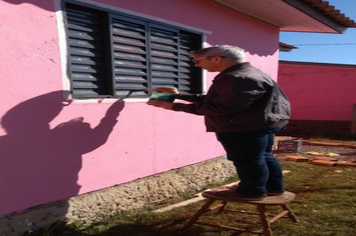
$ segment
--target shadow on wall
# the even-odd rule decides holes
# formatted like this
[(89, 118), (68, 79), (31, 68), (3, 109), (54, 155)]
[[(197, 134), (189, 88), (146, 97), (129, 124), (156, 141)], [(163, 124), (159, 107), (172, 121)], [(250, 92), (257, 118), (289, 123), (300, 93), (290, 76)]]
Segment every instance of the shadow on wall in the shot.
[(5, 2), (9, 2), (7, 3), (18, 5), (26, 3), (27, 4), (31, 4), (35, 6), (37, 6), (45, 10), (54, 12), (54, 5), (53, 0), (50, 1), (46, 0), (2, 0)]
[[(257, 55), (259, 57), (263, 58), (272, 56), (278, 53), (279, 47), (278, 38), (264, 37), (262, 33), (259, 36), (256, 34), (249, 37), (244, 37), (242, 38), (237, 42), (232, 41), (232, 45), (235, 45), (244, 49), (246, 53), (247, 53), (253, 56)], [(272, 61), (276, 63), (276, 66), (278, 61), (276, 58), (276, 61)], [(280, 34), (276, 31), (276, 35)], [(231, 41), (231, 38), (226, 40)], [(262, 40), (260, 39), (263, 38)]]
[(77, 195), (80, 187), (77, 183), (79, 172), (82, 166), (82, 155), (92, 151), (105, 144), (116, 123), (120, 112), (124, 107), (124, 102), (119, 100), (111, 105), (97, 127), (91, 128), (89, 123), (83, 122), (83, 117), (74, 118), (51, 129), (49, 123), (60, 113), (64, 106), (70, 106), (70, 101), (64, 98), (65, 91), (54, 91), (25, 101), (9, 110), (1, 119), (1, 123), (7, 134), (0, 137), (0, 187), (1, 191), (0, 198), (0, 215), (25, 209), (33, 206), (71, 197)]
[(259, 44), (251, 46), (251, 44), (246, 44), (245, 46), (243, 45), (236, 45), (238, 46), (244, 49), (245, 49), (245, 51), (252, 55), (257, 55), (261, 57), (266, 57), (274, 55), (278, 50), (280, 48), (276, 47), (277, 48), (270, 47), (263, 46), (265, 47), (263, 47), (257, 46), (262, 44)]

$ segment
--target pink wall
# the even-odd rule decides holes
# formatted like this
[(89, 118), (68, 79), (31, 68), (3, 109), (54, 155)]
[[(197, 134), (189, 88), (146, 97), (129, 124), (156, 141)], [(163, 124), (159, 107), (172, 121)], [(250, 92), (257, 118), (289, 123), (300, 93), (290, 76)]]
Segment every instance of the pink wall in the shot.
[[(58, 34), (56, 17), (53, 2), (46, 0), (33, 0), (25, 1), (5, 0), (0, 2), (0, 37), (2, 41), (0, 45), (0, 95), (2, 102), (0, 113), (3, 127), (0, 131), (0, 147), (1, 153), (0, 178), (1, 196), (0, 215), (48, 202), (61, 199), (127, 182), (136, 179), (210, 159), (225, 154), (212, 133), (206, 133), (202, 117), (158, 109), (146, 105), (144, 101), (115, 104), (108, 102), (91, 101), (86, 103), (75, 101), (68, 105), (63, 99), (62, 92), (55, 92), (62, 90), (61, 57), (59, 49), (59, 41), (64, 37)], [(231, 44), (241, 46), (247, 50), (249, 59), (253, 64), (276, 78), (278, 60), (278, 29), (272, 26), (208, 1), (198, 0), (153, 0), (149, 1), (131, 0), (114, 1), (117, 7), (164, 19), (214, 32), (206, 37), (208, 45)], [(113, 1), (100, 1), (110, 6)], [(115, 113), (118, 113), (118, 121), (115, 125)], [(209, 84), (213, 75), (208, 76)]]
[(321, 120), (348, 121), (352, 121), (353, 104), (356, 104), (356, 65), (329, 64), (321, 63), (312, 63), (294, 62), (280, 61), (278, 82), (290, 98), (292, 106), (292, 119), (299, 120)]

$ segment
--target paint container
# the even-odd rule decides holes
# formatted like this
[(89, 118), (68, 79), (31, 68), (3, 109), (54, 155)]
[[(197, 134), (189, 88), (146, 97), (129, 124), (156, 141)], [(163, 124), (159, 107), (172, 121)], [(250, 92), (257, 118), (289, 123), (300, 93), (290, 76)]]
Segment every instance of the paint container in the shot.
[(152, 95), (151, 96), (149, 100), (152, 100), (166, 102), (173, 102), (175, 100), (176, 96), (176, 94), (162, 93), (156, 93)]
[(278, 143), (278, 150), (286, 152), (295, 153), (301, 152), (300, 151), (302, 147), (302, 140), (279, 140)]

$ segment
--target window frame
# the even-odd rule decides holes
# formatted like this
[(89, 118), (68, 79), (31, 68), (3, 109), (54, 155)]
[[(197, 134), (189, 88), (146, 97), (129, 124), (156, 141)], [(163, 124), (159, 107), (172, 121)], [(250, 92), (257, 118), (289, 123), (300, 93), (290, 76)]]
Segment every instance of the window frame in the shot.
[[(136, 90), (135, 87), (138, 83), (130, 85), (126, 88), (122, 87), (125, 83), (115, 86), (115, 58), (113, 26), (112, 21), (118, 19), (128, 19), (129, 22), (138, 22), (146, 26), (145, 31), (146, 42), (144, 46), (146, 54), (145, 56), (146, 70), (146, 80), (147, 86), (137, 86), (137, 90), (161, 86), (173, 86), (182, 92), (186, 92), (194, 94), (201, 94), (203, 91), (204, 82), (201, 68), (194, 67), (187, 57), (190, 50), (200, 49), (204, 36), (202, 32), (197, 31), (183, 27), (166, 23), (164, 19), (161, 21), (134, 15), (114, 9), (113, 10), (108, 7), (102, 7), (91, 4), (73, 0), (62, 0), (62, 6), (64, 17), (64, 26), (66, 35), (67, 51), (67, 72), (70, 82), (71, 92), (74, 99), (120, 98), (124, 98), (128, 94), (130, 90)], [(76, 87), (76, 80), (73, 79), (74, 71), (73, 55), (71, 51), (70, 31), (68, 21), (68, 4), (77, 6), (80, 8), (87, 8), (99, 14), (100, 12), (104, 17), (102, 23), (106, 25), (104, 32), (106, 36), (103, 40), (105, 48), (102, 51), (106, 52), (103, 56), (106, 63), (104, 66), (105, 76), (100, 82), (105, 81), (105, 88), (108, 94), (76, 94), (80, 89)], [(151, 59), (154, 52), (151, 46), (153, 43), (151, 31), (155, 28), (159, 30), (166, 30), (165, 33), (177, 32), (177, 48), (176, 57), (172, 58), (172, 61), (177, 61), (176, 65), (171, 65), (172, 72), (175, 66), (177, 67), (175, 72), (177, 77), (172, 76), (171, 82), (165, 82), (161, 83), (158, 75), (152, 75), (155, 71), (152, 66), (154, 64)], [(131, 94), (130, 98), (147, 98), (154, 92), (150, 91), (138, 91)], [(168, 69), (169, 64), (162, 64), (156, 64), (162, 68), (166, 65)], [(190, 45), (189, 37), (191, 37), (193, 46)], [(188, 46), (185, 48), (183, 42)], [(185, 69), (186, 74), (182, 73)], [(181, 67), (180, 63), (185, 65)], [(161, 44), (164, 46), (172, 46)], [(172, 82), (176, 79), (176, 83)], [(185, 50), (187, 47), (189, 51)]]

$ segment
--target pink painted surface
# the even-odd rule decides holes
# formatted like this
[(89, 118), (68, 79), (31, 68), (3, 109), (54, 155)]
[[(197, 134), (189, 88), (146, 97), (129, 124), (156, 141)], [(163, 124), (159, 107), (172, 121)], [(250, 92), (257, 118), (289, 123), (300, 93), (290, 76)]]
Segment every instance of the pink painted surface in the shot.
[[(111, 103), (85, 103), (75, 102), (63, 105), (63, 98), (60, 92), (55, 92), (62, 89), (59, 43), (56, 18), (52, 1), (44, 0), (16, 2), (10, 0), (0, 1), (0, 37), (3, 41), (0, 45), (0, 82), (0, 94), (2, 102), (0, 113), (2, 124), (0, 131), (0, 147), (1, 153), (0, 176), (1, 196), (0, 215), (45, 203), (105, 188), (176, 168), (210, 159), (225, 154), (212, 133), (206, 133), (202, 117), (162, 110), (147, 106), (144, 102), (126, 102), (117, 107)], [(207, 35), (207, 43), (212, 45), (221, 44), (231, 44), (241, 46), (247, 50), (249, 61), (275, 78), (277, 74), (278, 40), (278, 28), (210, 2), (202, 1), (174, 0), (166, 1), (163, 6), (160, 0), (144, 1), (134, 0), (126, 1), (115, 1), (117, 7), (211, 31), (212, 35)], [(118, 113), (117, 124), (113, 123), (115, 112)], [(212, 79), (212, 75), (208, 75), (208, 85)], [(113, 1), (100, 1), (109, 5)], [(110, 107), (109, 115), (102, 120)]]
[(279, 75), (278, 82), (290, 98), (292, 106), (292, 119), (301, 120), (323, 120), (348, 121), (352, 121), (353, 104), (356, 104), (356, 66), (348, 65), (308, 63), (289, 62), (281, 62), (279, 68)]

